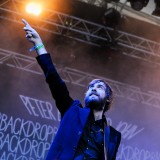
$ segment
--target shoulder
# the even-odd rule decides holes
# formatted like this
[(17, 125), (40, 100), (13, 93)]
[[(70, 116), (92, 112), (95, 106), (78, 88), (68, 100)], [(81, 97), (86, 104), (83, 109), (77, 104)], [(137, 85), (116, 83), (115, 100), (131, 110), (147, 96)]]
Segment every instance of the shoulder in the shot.
[(78, 100), (73, 100), (72, 105), (71, 103), (71, 107), (74, 107), (83, 108), (83, 107), (80, 101)]
[(86, 107), (83, 107), (80, 101), (78, 100), (73, 100), (73, 101), (68, 110), (66, 113), (71, 112), (73, 113), (76, 112), (80, 113), (81, 117), (82, 116), (89, 113), (90, 111), (90, 109)]
[(73, 100), (69, 108), (68, 107), (68, 111), (65, 113), (76, 111), (80, 111), (78, 110), (83, 109), (83, 107), (80, 101), (78, 100)]

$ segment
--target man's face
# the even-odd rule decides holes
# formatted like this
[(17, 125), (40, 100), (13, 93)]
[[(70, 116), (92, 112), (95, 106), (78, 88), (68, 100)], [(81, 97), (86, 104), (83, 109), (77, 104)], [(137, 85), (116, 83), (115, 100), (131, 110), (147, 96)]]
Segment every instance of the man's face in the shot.
[(96, 110), (103, 110), (107, 97), (106, 94), (106, 87), (104, 83), (103, 82), (99, 82), (93, 83), (91, 82), (89, 85), (88, 89), (85, 96), (85, 105), (90, 108)]

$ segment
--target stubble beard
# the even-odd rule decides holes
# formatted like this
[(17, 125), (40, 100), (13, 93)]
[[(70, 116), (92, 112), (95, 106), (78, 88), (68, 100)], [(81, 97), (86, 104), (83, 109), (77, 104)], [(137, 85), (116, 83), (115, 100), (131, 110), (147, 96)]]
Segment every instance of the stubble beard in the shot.
[(100, 99), (98, 100), (94, 99), (90, 99), (89, 97), (85, 97), (85, 103), (86, 107), (91, 108), (89, 109), (99, 111), (103, 110), (104, 104), (105, 106), (106, 99)]

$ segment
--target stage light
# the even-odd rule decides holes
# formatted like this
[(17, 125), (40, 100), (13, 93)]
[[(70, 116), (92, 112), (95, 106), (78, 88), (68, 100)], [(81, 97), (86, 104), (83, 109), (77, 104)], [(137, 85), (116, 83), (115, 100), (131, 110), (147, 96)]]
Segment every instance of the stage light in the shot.
[(41, 14), (42, 10), (42, 7), (40, 3), (31, 2), (27, 4), (26, 7), (26, 12), (33, 15), (37, 16)]
[(158, 0), (154, 0), (155, 4), (155, 7), (156, 5), (154, 12), (153, 10), (152, 15), (156, 16), (160, 16), (160, 1)]
[(113, 2), (117, 3), (121, 0), (103, 0), (108, 3), (109, 2)]
[(120, 0), (111, 0), (114, 2), (118, 3)]
[(121, 19), (121, 15), (120, 12), (113, 8), (110, 8), (106, 10), (103, 17), (102, 16), (103, 23), (104, 25), (114, 28), (119, 25)]
[(143, 7), (146, 7), (149, 1), (150, 0), (128, 0), (130, 3), (132, 8), (135, 10), (139, 11), (143, 9)]

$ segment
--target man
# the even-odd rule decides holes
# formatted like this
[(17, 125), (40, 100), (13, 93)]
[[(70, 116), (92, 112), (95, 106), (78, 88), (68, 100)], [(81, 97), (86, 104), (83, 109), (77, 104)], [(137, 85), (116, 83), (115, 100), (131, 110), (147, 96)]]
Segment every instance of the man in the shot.
[(121, 134), (112, 127), (108, 125), (104, 114), (110, 107), (112, 99), (112, 91), (108, 84), (106, 84), (103, 80), (95, 79), (91, 81), (86, 92), (85, 99), (85, 107), (82, 107), (81, 103), (77, 100), (73, 100), (70, 96), (67, 88), (64, 82), (60, 77), (57, 72), (52, 62), (50, 55), (46, 50), (38, 33), (23, 19), (22, 21), (25, 25), (24, 29), (26, 32), (26, 38), (35, 45), (31, 50), (36, 50), (37, 54), (38, 54), (37, 59), (38, 62), (44, 72), (46, 79), (46, 81), (49, 85), (53, 98), (55, 99), (56, 105), (60, 112), (62, 118), (59, 129), (53, 142), (48, 153), (46, 160), (85, 160), (115, 160), (121, 138)]

